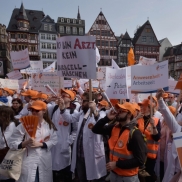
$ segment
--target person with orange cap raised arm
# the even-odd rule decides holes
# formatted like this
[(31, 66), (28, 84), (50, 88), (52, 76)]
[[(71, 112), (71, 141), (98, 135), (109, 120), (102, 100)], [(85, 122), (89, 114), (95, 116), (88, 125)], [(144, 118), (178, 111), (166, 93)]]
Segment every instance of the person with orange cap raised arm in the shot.
[(7, 106), (8, 104), (8, 100), (4, 95), (3, 97), (3, 92), (1, 88), (0, 91), (0, 106)]
[[(110, 170), (110, 182), (139, 182), (138, 176), (139, 166), (143, 165), (145, 161), (147, 151), (143, 136), (141, 132), (136, 128), (136, 124), (132, 122), (135, 115), (135, 108), (130, 102), (126, 102), (123, 104), (116, 104), (116, 109), (117, 113), (112, 110), (107, 114), (107, 116), (101, 119), (96, 123), (92, 129), (93, 133), (104, 135), (109, 135), (109, 142), (108, 140), (110, 151), (110, 162), (107, 163), (106, 167), (109, 172)], [(114, 119), (118, 122), (116, 124), (105, 125), (109, 122)]]
[(15, 92), (8, 88), (4, 88), (2, 90), (3, 92), (3, 96), (7, 98), (8, 100), (8, 106), (12, 106), (12, 100), (13, 98), (12, 97), (14, 93)]

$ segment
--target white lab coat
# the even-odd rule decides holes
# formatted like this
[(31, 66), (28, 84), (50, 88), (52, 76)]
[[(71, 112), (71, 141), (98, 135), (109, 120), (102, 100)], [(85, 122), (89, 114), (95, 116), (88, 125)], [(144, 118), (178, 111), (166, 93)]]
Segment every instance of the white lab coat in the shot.
[[(170, 157), (170, 161), (168, 161), (168, 164), (164, 175), (163, 182), (170, 182), (170, 181), (174, 175), (175, 172), (179, 172), (180, 170), (180, 166), (178, 157), (175, 145), (174, 146), (174, 142), (172, 142), (171, 149), (171, 153), (168, 154), (168, 160)], [(160, 110), (166, 123), (170, 129), (173, 133), (181, 132), (181, 127), (178, 123), (173, 115), (170, 111), (169, 109), (164, 102), (162, 98), (161, 100), (158, 101)]]
[[(46, 143), (47, 147), (47, 149), (42, 149), (41, 147), (35, 148), (27, 147), (27, 152), (25, 152), (23, 159), (21, 175), (18, 181), (16, 182), (33, 182), (35, 181), (36, 171), (38, 166), (39, 172), (39, 181), (42, 182), (52, 182), (52, 158), (50, 149), (57, 143), (57, 136), (56, 132), (52, 129), (50, 129), (48, 123), (44, 121), (41, 123), (41, 127), (37, 126), (36, 137), (36, 141), (42, 141)], [(22, 141), (25, 135), (25, 139), (26, 141), (29, 137), (26, 132), (22, 124), (21, 124), (19, 125), (18, 125), (13, 134), (10, 140), (9, 147), (14, 150), (17, 150), (19, 145)], [(45, 140), (46, 137), (50, 137), (49, 139)]]
[[(107, 174), (106, 169), (106, 164), (104, 146), (102, 135), (94, 134), (91, 129), (88, 128), (89, 123), (95, 124), (96, 122), (93, 116), (93, 114), (91, 118), (90, 115), (84, 126), (83, 133), (83, 148), (85, 160), (86, 172), (87, 180), (91, 180), (98, 179), (106, 175)], [(75, 172), (77, 156), (77, 141), (80, 130), (82, 123), (84, 115), (83, 111), (70, 115), (68, 111), (65, 111), (62, 115), (65, 120), (71, 122), (79, 122), (78, 124), (78, 128), (76, 138), (74, 143), (73, 150), (71, 166), (71, 170), (73, 173)], [(106, 113), (101, 113), (99, 119), (100, 119), (104, 117)]]
[[(64, 126), (63, 122), (65, 121), (62, 117), (60, 113), (60, 109), (58, 108), (54, 113), (52, 119), (52, 120), (55, 125), (57, 129), (58, 143), (51, 149), (52, 157), (52, 169), (56, 171), (60, 171), (60, 170), (65, 168), (71, 164), (71, 146), (73, 143), (76, 137), (77, 127), (78, 122), (73, 123), (69, 123), (69, 125), (68, 126)], [(75, 109), (74, 112), (77, 112)], [(70, 112), (69, 108), (68, 111), (69, 112)]]
[[(12, 134), (15, 128), (16, 127), (14, 122), (11, 122), (4, 132), (5, 137), (8, 145), (9, 147), (9, 141)], [(2, 149), (6, 147), (6, 145), (3, 135), (1, 131), (1, 126), (0, 128), (0, 149)], [(0, 175), (0, 180), (4, 180), (7, 179), (7, 178)]]
[(20, 112), (19, 115), (21, 116), (25, 116), (30, 115), (30, 111), (28, 111), (28, 107), (29, 103), (26, 103), (23, 108)]

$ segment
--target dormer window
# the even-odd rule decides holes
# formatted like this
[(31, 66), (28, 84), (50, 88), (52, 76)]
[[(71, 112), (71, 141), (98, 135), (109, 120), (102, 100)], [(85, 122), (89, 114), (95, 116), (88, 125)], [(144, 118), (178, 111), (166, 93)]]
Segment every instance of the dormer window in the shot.
[(61, 22), (64, 22), (64, 18), (61, 18)]
[(82, 20), (79, 20), (79, 24), (82, 24)]
[(19, 27), (23, 27), (23, 22), (19, 22)]
[(67, 23), (70, 23), (70, 19), (67, 19)]
[(48, 28), (47, 24), (44, 24), (44, 30), (48, 30)]
[(73, 23), (76, 24), (76, 20), (74, 19), (73, 18)]

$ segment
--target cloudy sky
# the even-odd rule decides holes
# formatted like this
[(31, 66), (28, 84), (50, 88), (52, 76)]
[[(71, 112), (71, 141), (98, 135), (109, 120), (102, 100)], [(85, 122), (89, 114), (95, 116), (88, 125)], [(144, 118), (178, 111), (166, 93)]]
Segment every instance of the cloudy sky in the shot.
[(57, 22), (57, 18), (60, 17), (76, 18), (78, 9), (78, 5), (80, 8), (81, 18), (86, 21), (86, 31), (87, 33), (95, 20), (101, 9), (116, 36), (119, 36), (127, 30), (132, 38), (137, 27), (142, 25), (149, 17), (149, 21), (150, 21), (158, 39), (158, 40), (162, 39), (166, 37), (170, 40), (173, 45), (180, 44), (182, 41), (182, 19), (181, 21), (182, 13), (181, 9), (182, 5), (182, 0), (123, 0), (0, 0), (1, 4), (0, 9), (0, 23), (8, 26), (11, 15), (14, 8), (19, 8), (22, 1), (23, 1), (25, 9), (39, 10), (43, 9), (44, 13), (52, 18)]

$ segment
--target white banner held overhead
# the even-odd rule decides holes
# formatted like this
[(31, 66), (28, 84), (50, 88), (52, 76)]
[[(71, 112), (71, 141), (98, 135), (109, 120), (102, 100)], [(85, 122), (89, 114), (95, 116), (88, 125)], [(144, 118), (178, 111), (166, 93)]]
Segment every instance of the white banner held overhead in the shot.
[(106, 68), (106, 76), (105, 87), (105, 91), (109, 98), (116, 99), (124, 99), (128, 98), (128, 90), (126, 78), (126, 69), (118, 69)]
[(164, 88), (162, 89), (167, 90), (168, 88), (168, 61), (162, 61), (164, 62), (157, 63), (153, 65), (146, 66), (142, 65), (136, 65), (131, 67), (131, 92), (142, 93), (151, 93), (155, 92), (160, 88)]
[(56, 62), (53, 62), (53, 63), (44, 69), (43, 68), (43, 72), (55, 72)]
[(19, 88), (20, 89), (25, 89), (29, 87), (29, 80), (23, 79), (22, 80), (18, 80)]
[(72, 80), (64, 80), (64, 88), (72, 88)]
[[(54, 91), (54, 92), (58, 93), (59, 92), (59, 88), (62, 88), (60, 87), (59, 86), (59, 77), (55, 74), (57, 73), (32, 73), (31, 78), (31, 83), (32, 89), (39, 91), (40, 91), (47, 94), (51, 94), (52, 93), (43, 86), (48, 84)], [(62, 85), (65, 83), (61, 83)]]
[(20, 70), (15, 70), (7, 74), (8, 78), (11, 79), (17, 80), (21, 78), (22, 78), (22, 76), (20, 72), (18, 71)]
[(31, 74), (32, 73), (37, 73), (42, 72), (43, 68), (43, 62), (41, 61), (30, 61), (30, 67), (25, 69), (23, 69), (22, 68), (21, 73)]
[(19, 89), (18, 80), (6, 79), (0, 79), (0, 88), (2, 88), (6, 87), (10, 89), (17, 90)]
[(14, 70), (19, 69), (23, 69), (29, 67), (30, 63), (29, 57), (29, 53), (27, 47), (25, 50), (19, 51), (14, 51), (10, 52), (11, 59), (13, 68)]
[(76, 78), (89, 79), (96, 79), (96, 54), (95, 37), (93, 36), (67, 36), (63, 37), (58, 37), (57, 40), (57, 55), (58, 75), (62, 77)]
[(152, 65), (156, 63), (157, 63), (155, 58), (148, 58), (141, 56), (140, 55), (139, 64), (142, 65)]
[(168, 85), (169, 87), (167, 92), (175, 94), (179, 94), (180, 92), (180, 90), (178, 89), (175, 90), (175, 89), (177, 82), (177, 81), (170, 79), (168, 79)]

